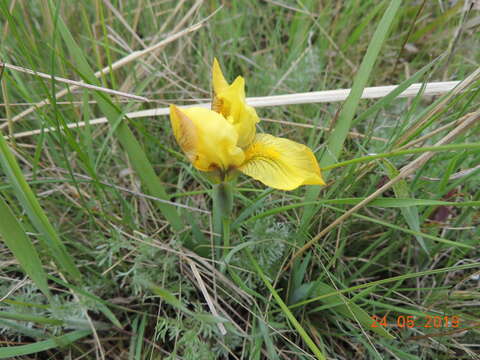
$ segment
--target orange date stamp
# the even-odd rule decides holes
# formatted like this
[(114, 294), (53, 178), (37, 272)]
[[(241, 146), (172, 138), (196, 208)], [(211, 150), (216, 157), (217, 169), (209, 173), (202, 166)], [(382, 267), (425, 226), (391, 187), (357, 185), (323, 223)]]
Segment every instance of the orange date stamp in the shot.
[(459, 328), (461, 320), (459, 316), (433, 316), (427, 315), (424, 317), (416, 317), (409, 315), (402, 315), (391, 318), (387, 320), (387, 316), (380, 317), (375, 315), (372, 318), (371, 328), (385, 327), (390, 326), (390, 327), (407, 328), (421, 327), (424, 328)]

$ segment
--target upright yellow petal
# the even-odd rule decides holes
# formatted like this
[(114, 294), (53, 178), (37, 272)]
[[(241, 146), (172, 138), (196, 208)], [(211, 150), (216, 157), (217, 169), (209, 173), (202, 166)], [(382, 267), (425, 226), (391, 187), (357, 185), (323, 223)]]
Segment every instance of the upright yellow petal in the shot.
[(283, 190), (292, 190), (302, 185), (325, 185), (316, 159), (312, 151), (305, 145), (286, 139), (280, 138), (267, 134), (257, 134), (253, 142), (245, 153), (245, 162), (240, 166), (239, 170), (245, 174), (252, 177), (270, 187)]
[(217, 59), (215, 57), (214, 59), (212, 69), (212, 79), (214, 95), (224, 91), (229, 85), (224, 76)]
[(238, 142), (238, 146), (245, 148), (252, 142), (256, 131), (256, 123), (259, 122), (259, 118), (254, 108), (246, 104), (245, 83), (243, 77), (238, 76), (230, 86), (224, 77), (217, 60), (215, 58), (212, 69), (212, 75), (214, 94), (212, 104), (212, 110), (222, 114), (226, 119), (234, 125), (239, 137)]
[(237, 146), (238, 135), (233, 126), (222, 115), (208, 109), (195, 107), (184, 109), (180, 109), (172, 105), (170, 108), (170, 114), (171, 122), (175, 138), (180, 146), (194, 166), (196, 168), (201, 171), (227, 170), (232, 167), (237, 168), (244, 160), (244, 153), (242, 149)]

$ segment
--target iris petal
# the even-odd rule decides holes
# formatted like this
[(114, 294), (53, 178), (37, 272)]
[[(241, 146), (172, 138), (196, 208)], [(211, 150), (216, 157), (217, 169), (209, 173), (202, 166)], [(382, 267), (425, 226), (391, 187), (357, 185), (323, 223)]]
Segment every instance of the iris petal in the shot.
[(245, 174), (252, 177), (257, 180), (270, 187), (283, 190), (292, 190), (302, 185), (325, 185), (316, 159), (312, 151), (305, 145), (286, 139), (280, 138), (267, 134), (257, 134), (253, 142), (245, 152), (245, 162), (240, 166), (239, 170)]
[(222, 92), (227, 89), (229, 85), (224, 76), (217, 59), (215, 57), (214, 59), (212, 69), (212, 75), (213, 89), (215, 94), (221, 93)]
[(254, 108), (246, 104), (245, 83), (243, 77), (238, 76), (230, 86), (224, 77), (217, 60), (215, 58), (212, 69), (212, 78), (214, 93), (212, 104), (212, 110), (222, 114), (235, 128), (238, 134), (238, 146), (245, 148), (252, 142), (256, 131), (256, 123), (259, 122), (259, 118)]
[(233, 126), (220, 114), (208, 109), (196, 107), (184, 109), (180, 109), (172, 105), (170, 108), (170, 115), (174, 135), (178, 143), (196, 169), (202, 171), (227, 170), (231, 168), (236, 168), (243, 162), (245, 158), (243, 150), (236, 145), (238, 140), (238, 135)]
[(170, 105), (170, 118), (174, 136), (177, 142), (182, 150), (186, 155), (188, 159), (192, 162), (194, 161), (197, 153), (198, 139), (197, 131), (193, 122), (190, 118), (174, 105)]

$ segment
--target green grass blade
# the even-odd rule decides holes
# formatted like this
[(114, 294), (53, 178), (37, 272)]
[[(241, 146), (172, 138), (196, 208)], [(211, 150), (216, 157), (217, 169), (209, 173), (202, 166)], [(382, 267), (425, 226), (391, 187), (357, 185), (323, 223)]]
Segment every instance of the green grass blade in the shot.
[(170, 305), (187, 314), (191, 314), (194, 313), (184, 306), (182, 302), (175, 297), (172, 293), (165, 289), (160, 287), (153, 284), (150, 284), (149, 288), (154, 294), (159, 296), (164, 300)]
[(129, 349), (128, 360), (134, 360), (136, 351), (135, 351), (139, 336), (137, 335), (138, 331), (139, 316), (136, 316), (133, 320), (132, 324), (131, 325), (132, 332), (134, 335), (130, 338)]
[(48, 297), (51, 295), (49, 291), (45, 272), (42, 267), (41, 261), (37, 252), (31, 241), (20, 223), (14, 215), (2, 197), (0, 195), (0, 217), (3, 221), (0, 221), (0, 235), (3, 240), (27, 275), (28, 275), (41, 291)]
[(265, 346), (267, 352), (270, 359), (274, 359), (278, 357), (278, 354), (275, 348), (274, 344), (272, 340), (272, 336), (269, 330), (263, 321), (259, 319), (258, 322), (258, 328), (261, 335), (261, 336), (262, 337), (258, 336), (259, 339), (263, 339)]
[(280, 307), (284, 314), (296, 329), (303, 340), (315, 355), (317, 359), (322, 360), (326, 358), (309, 335), (307, 333), (296, 319), (288, 307), (281, 298), (273, 286), (272, 286), (260, 267), (250, 252), (247, 250), (248, 256), (257, 273), (260, 277)]
[(397, 12), (401, 4), (402, 0), (391, 1), (382, 18), (374, 34), (358, 71), (355, 77), (350, 94), (344, 104), (334, 128), (329, 137), (327, 143), (327, 150), (322, 157), (320, 161), (321, 166), (327, 166), (336, 162), (342, 151), (343, 145), (348, 133), (360, 99), (377, 59), (381, 49), (386, 39)]
[[(389, 207), (402, 208), (420, 205), (428, 206), (429, 205), (444, 205), (446, 206), (454, 204), (457, 206), (480, 206), (480, 202), (478, 201), (455, 203), (432, 200), (414, 199), (377, 199), (371, 202), (369, 206), (376, 205), (382, 207)], [(446, 239), (436, 236), (405, 228), (377, 219), (355, 213), (351, 216), (364, 220), (412, 235), (421, 237), (449, 245), (449, 246), (460, 247), (468, 249), (473, 249), (474, 247), (470, 245)], [(255, 216), (247, 220), (249, 222), (256, 220), (292, 209), (309, 205), (313, 205), (322, 204), (327, 207), (336, 211), (342, 212), (346, 211), (335, 207), (328, 204), (357, 204), (364, 199), (353, 198), (348, 199), (319, 200), (315, 202), (301, 203), (289, 205), (270, 210)]]
[(79, 330), (77, 331), (73, 331), (67, 334), (47, 340), (25, 345), (5, 347), (0, 348), (0, 359), (11, 359), (12, 357), (33, 354), (59, 347), (66, 346), (76, 341), (89, 335), (92, 332), (89, 330)]
[(413, 43), (417, 41), (425, 35), (429, 33), (438, 31), (442, 31), (442, 29), (445, 25), (450, 19), (452, 17), (456, 15), (464, 4), (462, 2), (458, 2), (453, 6), (447, 9), (440, 14), (432, 21), (425, 26), (422, 27), (413, 33), (409, 40)]
[(201, 322), (212, 323), (226, 322), (229, 321), (219, 316), (215, 316), (208, 314), (198, 313), (188, 309), (182, 302), (175, 297), (172, 293), (165, 289), (160, 287), (153, 284), (149, 284), (150, 290), (156, 295), (160, 296), (164, 300), (170, 305)]
[[(448, 206), (463, 207), (480, 206), (480, 202), (478, 201), (452, 202), (448, 201), (424, 199), (404, 198), (377, 198), (368, 204), (369, 207), (394, 208), (402, 208), (414, 206)], [(337, 199), (322, 199), (311, 202), (301, 202), (274, 208), (263, 212), (249, 218), (244, 222), (251, 222), (270, 216), (277, 214), (280, 214), (286, 211), (310, 205), (356, 205), (366, 198), (339, 198)]]
[(366, 110), (353, 120), (354, 124), (360, 123), (390, 103), (399, 95), (411, 85), (419, 80), (426, 74), (431, 71), (433, 66), (439, 64), (440, 61), (444, 59), (444, 56), (440, 56), (422, 68), (409, 78), (405, 80), (401, 83), (393, 90), (388, 94), (379, 100), (373, 105)]
[(370, 162), (371, 160), (394, 157), (410, 154), (423, 153), (429, 151), (433, 151), (438, 152), (456, 150), (476, 150), (480, 149), (480, 143), (462, 143), (458, 144), (452, 144), (437, 146), (423, 147), (401, 150), (394, 151), (390, 152), (364, 156), (333, 164), (324, 169), (332, 169), (349, 165), (357, 163)]
[(44, 339), (49, 337), (43, 332), (43, 331), (30, 328), (27, 322), (27, 326), (25, 326), (20, 323), (16, 321), (2, 320), (0, 318), (0, 327), (4, 329), (14, 330), (17, 333), (19, 333), (27, 336), (34, 339)]
[(387, 2), (379, 2), (374, 8), (369, 10), (367, 14), (362, 20), (362, 21), (359, 25), (355, 27), (354, 31), (349, 35), (344, 44), (341, 44), (340, 47), (343, 52), (347, 51), (349, 47), (354, 46), (360, 39), (365, 32), (365, 30), (370, 23), (374, 20), (378, 13), (386, 7)]
[[(394, 339), (394, 336), (389, 333), (384, 327), (371, 327), (372, 321), (371, 316), (359, 306), (341, 294), (338, 295), (320, 299), (320, 301), (327, 305), (332, 305), (335, 311), (346, 317), (358, 322), (367, 330), (371, 330), (381, 336), (390, 339)], [(315, 285), (315, 291), (320, 296), (324, 294), (329, 294), (336, 291), (334, 288), (322, 282), (318, 281)]]
[(64, 321), (63, 320), (47, 318), (46, 317), (27, 314), (21, 314), (10, 312), (0, 311), (0, 318), (21, 321), (26, 321), (40, 324), (53, 325), (63, 325)]
[(422, 271), (414, 273), (410, 273), (406, 274), (370, 282), (354, 286), (349, 288), (343, 289), (326, 294), (310, 299), (300, 302), (290, 306), (291, 309), (303, 306), (310, 303), (326, 298), (340, 294), (348, 293), (354, 291), (371, 287), (399, 281), (412, 278), (433, 275), (447, 272), (452, 271), (457, 271), (471, 269), (480, 267), (480, 262), (476, 262), (476, 263), (460, 265), (437, 269)]
[[(381, 49), (387, 37), (390, 28), (394, 20), (402, 1), (400, 0), (391, 1), (374, 33), (359, 69), (354, 79), (351, 91), (343, 106), (333, 130), (330, 134), (327, 141), (327, 148), (320, 160), (320, 167), (322, 168), (334, 164), (341, 154), (344, 142), (349, 131), (364, 88), (367, 84), (368, 80), (373, 69)], [(305, 201), (311, 201), (317, 198), (321, 190), (321, 187), (310, 187), (307, 191)], [(306, 207), (302, 217), (302, 226), (308, 223), (315, 211), (315, 207)], [(326, 178), (329, 172), (323, 172)]]
[[(451, 246), (461, 248), (470, 249), (474, 249), (474, 246), (459, 242), (446, 239), (432, 235), (404, 228), (400, 226), (389, 223), (385, 221), (362, 215), (354, 213), (352, 216), (361, 219), (396, 230), (402, 231), (403, 232), (414, 236), (418, 236)], [(334, 210), (343, 212), (343, 210), (334, 207), (329, 205), (324, 205)]]
[(70, 274), (74, 279), (79, 280), (83, 277), (75, 265), (72, 257), (67, 251), (55, 229), (44, 212), (37, 199), (33, 191), (25, 179), (19, 165), (11, 151), (3, 135), (0, 132), (0, 164), (12, 185), (15, 195), (22, 205), (30, 220), (36, 229), (40, 234), (40, 238), (56, 261), (60, 268)]
[[(420, 234), (420, 219), (417, 207), (412, 206), (408, 206), (400, 209), (403, 217), (410, 228), (412, 230)], [(393, 185), (394, 194), (398, 198), (407, 198), (411, 196), (410, 188), (407, 182), (403, 179)], [(389, 178), (392, 179), (396, 177), (400, 173), (395, 167), (392, 163), (385, 159), (383, 162), (384, 165)], [(420, 235), (415, 235), (416, 239), (424, 251), (429, 255), (429, 250), (427, 245), (424, 240)]]
[(145, 330), (147, 323), (147, 318), (145, 314), (142, 317), (141, 321), (137, 329), (137, 341), (135, 347), (135, 360), (142, 360), (142, 350), (144, 339)]
[[(121, 121), (116, 128), (115, 134), (128, 156), (131, 164), (142, 183), (148, 190), (149, 194), (167, 201), (169, 197), (154, 170), (144, 151), (125, 121)], [(98, 79), (94, 76), (94, 72), (88, 63), (82, 51), (77, 44), (65, 23), (61, 17), (56, 17), (58, 29), (65, 43), (77, 65), (77, 71), (89, 84), (99, 85)], [(93, 96), (97, 101), (100, 108), (105, 115), (112, 126), (117, 125), (119, 118), (123, 117), (121, 110), (115, 106), (107, 95), (94, 91)], [(176, 231), (183, 229), (183, 223), (174, 206), (158, 201), (154, 203)], [(55, 7), (50, 0), (50, 5), (54, 12)]]

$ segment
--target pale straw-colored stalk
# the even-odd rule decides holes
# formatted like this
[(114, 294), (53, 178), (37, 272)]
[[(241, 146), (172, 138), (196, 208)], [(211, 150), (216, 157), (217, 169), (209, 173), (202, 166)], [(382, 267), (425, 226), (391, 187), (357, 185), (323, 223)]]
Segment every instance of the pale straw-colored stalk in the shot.
[(113, 95), (119, 96), (136, 100), (149, 102), (149, 101), (146, 97), (130, 94), (123, 92), (107, 88), (89, 84), (82, 81), (77, 81), (68, 79), (61, 77), (55, 76), (41, 72), (36, 71), (26, 68), (6, 63), (0, 63), (0, 67), (3, 67), (12, 70), (38, 76), (39, 77), (55, 81), (56, 82), (64, 83), (75, 86), (77, 88), (79, 87), (99, 91)]
[[(252, 106), (257, 107), (265, 107), (315, 103), (324, 103), (344, 101), (350, 93), (351, 89), (340, 89), (336, 90), (328, 90), (312, 92), (270, 96), (247, 98), (247, 103)], [(451, 81), (447, 82), (434, 82), (423, 84), (417, 83), (413, 84), (404, 91), (398, 97), (402, 98), (415, 96), (421, 92), (422, 96), (432, 96), (447, 93), (455, 88), (461, 82), (457, 81)], [(387, 86), (382, 86), (365, 88), (362, 95), (362, 99), (373, 99), (380, 98), (385, 96), (395, 89), (397, 85), (391, 85)], [(137, 118), (163, 116), (169, 114), (169, 107), (156, 108), (127, 113), (125, 116), (129, 118)], [(43, 132), (57, 131), (56, 127), (47, 128), (34, 130), (17, 133), (12, 136), (15, 138), (20, 138), (37, 135)], [(89, 120), (89, 125), (96, 125), (106, 123), (107, 119), (105, 117)], [(84, 127), (87, 123), (82, 121), (68, 124), (68, 128), (77, 128)], [(198, 104), (184, 106), (186, 107), (197, 106), (210, 108), (211, 104), (210, 101)]]

